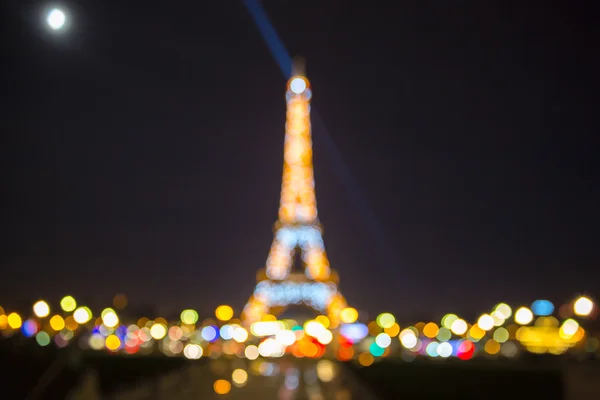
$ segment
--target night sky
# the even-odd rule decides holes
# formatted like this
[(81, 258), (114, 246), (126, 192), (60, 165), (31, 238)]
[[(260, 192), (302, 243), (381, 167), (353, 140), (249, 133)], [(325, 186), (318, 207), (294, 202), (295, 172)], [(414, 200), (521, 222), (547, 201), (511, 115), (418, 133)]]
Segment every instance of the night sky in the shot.
[[(290, 53), (304, 55), (314, 91), (313, 105), (322, 121), (313, 127), (317, 201), (330, 263), (341, 274), (341, 289), (351, 304), (368, 313), (391, 311), (403, 316), (488, 311), (497, 301), (527, 304), (539, 297), (563, 302), (580, 293), (600, 295), (600, 205), (598, 141), (598, 27), (593, 9), (521, 7), (519, 1), (412, 1), (401, 2), (263, 1), (265, 8)], [(91, 302), (109, 302), (115, 293), (127, 293), (131, 304), (156, 304), (162, 312), (194, 307), (207, 313), (219, 304), (230, 303), (239, 311), (254, 288), (256, 271), (265, 264), (278, 211), (285, 118), (285, 80), (242, 1), (134, 2), (64, 2), (74, 21), (69, 32), (52, 35), (43, 25), (45, 3), (10, 0), (2, 4), (1, 120), (2, 124), (1, 306), (71, 294)]]

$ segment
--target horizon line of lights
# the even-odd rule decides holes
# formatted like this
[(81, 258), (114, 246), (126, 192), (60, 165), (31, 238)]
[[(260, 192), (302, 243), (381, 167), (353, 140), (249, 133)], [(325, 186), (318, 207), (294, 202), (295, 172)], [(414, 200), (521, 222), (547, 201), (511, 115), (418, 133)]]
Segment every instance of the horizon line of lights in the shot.
[(245, 328), (235, 316), (232, 306), (222, 305), (215, 309), (215, 319), (209, 318), (198, 324), (199, 318), (197, 311), (190, 309), (183, 310), (178, 321), (169, 322), (163, 318), (150, 319), (143, 317), (132, 323), (123, 322), (114, 308), (106, 307), (95, 317), (90, 308), (77, 303), (71, 295), (61, 298), (59, 312), (53, 312), (51, 305), (45, 300), (37, 300), (32, 307), (33, 316), (24, 317), (14, 311), (7, 314), (0, 306), (0, 334), (8, 338), (18, 332), (27, 337), (34, 338), (40, 346), (48, 346), (53, 342), (58, 347), (65, 347), (76, 339), (80, 347), (129, 354), (148, 354), (158, 350), (170, 356), (181, 355), (189, 359), (196, 359), (206, 356), (235, 356), (248, 359), (280, 357), (287, 354), (299, 357), (321, 358), (328, 353), (340, 360), (356, 360), (366, 367), (381, 358), (397, 355), (408, 361), (419, 356), (438, 358), (456, 357), (465, 360), (481, 355), (513, 358), (522, 350), (532, 353), (562, 354), (574, 347), (591, 354), (598, 353), (600, 346), (599, 338), (591, 336), (580, 324), (587, 319), (593, 319), (599, 313), (591, 297), (581, 296), (562, 307), (562, 322), (553, 315), (556, 309), (549, 300), (536, 300), (529, 306), (520, 306), (515, 310), (505, 303), (499, 303), (488, 313), (484, 313), (472, 324), (452, 313), (445, 314), (439, 322), (421, 322), (401, 328), (393, 314), (385, 312), (366, 324), (359, 322), (358, 310), (346, 307), (341, 313), (342, 325), (334, 330), (328, 317), (321, 315), (300, 325), (295, 320), (279, 320), (271, 314)]

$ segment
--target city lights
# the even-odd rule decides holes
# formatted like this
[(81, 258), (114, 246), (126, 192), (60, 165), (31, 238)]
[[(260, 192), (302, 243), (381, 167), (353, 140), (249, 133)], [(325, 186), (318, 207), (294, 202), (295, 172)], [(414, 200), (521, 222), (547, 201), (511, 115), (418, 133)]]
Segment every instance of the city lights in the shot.
[[(279, 358), (287, 355), (310, 358), (332, 357), (342, 361), (354, 361), (366, 367), (388, 357), (420, 357), (470, 359), (474, 357), (494, 357), (515, 358), (520, 352), (559, 355), (572, 350), (594, 355), (600, 348), (600, 339), (593, 336), (583, 328), (584, 321), (547, 314), (550, 309), (545, 301), (541, 304), (534, 302), (537, 315), (528, 307), (518, 307), (514, 313), (507, 303), (494, 307), (491, 314), (482, 314), (473, 324), (453, 313), (444, 314), (440, 325), (432, 321), (400, 325), (393, 314), (386, 312), (378, 314), (374, 320), (334, 325), (328, 316), (320, 314), (302, 323), (291, 319), (278, 320), (275, 315), (265, 314), (262, 321), (254, 322), (246, 329), (236, 317), (231, 306), (221, 305), (215, 309), (216, 320), (209, 318), (198, 324), (199, 314), (190, 308), (181, 312), (179, 321), (169, 321), (164, 318), (122, 320), (113, 308), (104, 308), (94, 320), (91, 309), (84, 306), (76, 307), (71, 315), (54, 314), (39, 318), (51, 309), (50, 303), (37, 301), (29, 315), (0, 309), (0, 334), (6, 337), (21, 334), (38, 345), (64, 347), (72, 341), (86, 348), (113, 353), (138, 354), (152, 354), (158, 351), (171, 357), (179, 356), (194, 360), (204, 357), (236, 356), (250, 361), (260, 359)], [(593, 309), (586, 300), (577, 299), (565, 305), (590, 316)], [(248, 378), (240, 368), (231, 377), (231, 386), (243, 387)], [(354, 309), (345, 307), (339, 310), (346, 320), (354, 320), (358, 313)], [(272, 373), (266, 369), (262, 372), (267, 376)], [(503, 318), (508, 315), (515, 323)], [(40, 318), (49, 318), (45, 324)]]
[[(391, 310), (372, 315), (349, 306), (339, 290), (339, 275), (330, 268), (317, 211), (313, 165), (310, 115), (311, 85), (304, 75), (295, 75), (288, 81), (283, 173), (279, 211), (272, 244), (264, 268), (258, 272), (255, 290), (239, 316), (231, 305), (221, 304), (202, 318), (193, 307), (161, 317), (149, 312), (146, 316), (134, 316), (127, 307), (128, 299), (123, 293), (112, 298), (112, 308), (90, 308), (80, 304), (70, 295), (55, 299), (38, 300), (24, 310), (6, 310), (0, 306), (0, 335), (5, 338), (17, 337), (15, 341), (59, 348), (78, 345), (81, 349), (131, 355), (162, 354), (169, 357), (183, 357), (189, 360), (225, 358), (233, 367), (213, 371), (218, 378), (212, 386), (216, 394), (225, 395), (246, 385), (252, 375), (271, 376), (277, 375), (277, 363), (268, 359), (294, 357), (315, 360), (315, 379), (330, 383), (338, 372), (332, 360), (357, 363), (365, 368), (387, 358), (395, 358), (410, 362), (418, 358), (469, 360), (473, 358), (512, 359), (523, 353), (559, 355), (571, 350), (580, 358), (600, 356), (600, 341), (592, 323), (596, 315), (594, 302), (588, 297), (582, 296), (562, 304), (540, 299), (516, 308), (504, 302), (486, 306), (475, 320), (465, 317), (460, 310), (417, 321), (403, 321), (404, 304), (389, 305)], [(300, 372), (291, 368), (281, 373), (285, 387), (292, 391), (298, 387)], [(292, 269), (297, 254), (306, 266), (301, 273)], [(295, 314), (295, 309), (304, 306), (311, 309), (309, 315)], [(55, 14), (48, 23), (59, 28), (60, 17)]]

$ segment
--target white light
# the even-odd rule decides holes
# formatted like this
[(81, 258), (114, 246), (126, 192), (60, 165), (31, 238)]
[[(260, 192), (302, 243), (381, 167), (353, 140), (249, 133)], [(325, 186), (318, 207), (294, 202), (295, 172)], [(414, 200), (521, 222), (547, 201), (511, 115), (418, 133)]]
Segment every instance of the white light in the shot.
[(409, 329), (405, 329), (400, 333), (399, 337), (402, 344), (405, 348), (410, 349), (416, 346), (417, 344), (417, 338), (413, 331)]
[(574, 311), (576, 315), (583, 316), (589, 316), (592, 312), (594, 307), (594, 303), (589, 298), (585, 297), (580, 297), (574, 304)]
[(66, 19), (65, 13), (62, 10), (58, 9), (52, 9), (48, 14), (47, 18), (47, 22), (50, 27), (51, 28), (55, 30), (61, 29), (64, 26)]
[(494, 318), (491, 316), (487, 314), (482, 314), (478, 320), (477, 324), (483, 331), (487, 331), (491, 330), (494, 326)]
[(296, 337), (293, 331), (287, 330), (283, 330), (278, 332), (277, 332), (275, 336), (276, 341), (285, 346), (290, 346), (294, 344), (296, 340)]
[(514, 318), (517, 323), (521, 325), (526, 325), (530, 323), (533, 319), (533, 315), (532, 311), (525, 307), (520, 307), (515, 313)]
[(454, 334), (458, 335), (462, 335), (467, 331), (468, 327), (467, 322), (461, 319), (458, 319), (453, 322), (451, 326), (451, 330)]
[(187, 344), (184, 349), (183, 352), (184, 352), (184, 356), (189, 359), (198, 359), (202, 357), (203, 353), (203, 348), (196, 344)]
[(378, 346), (385, 349), (386, 348), (390, 346), (391, 342), (391, 338), (388, 334), (384, 333), (380, 333), (376, 338), (375, 341)]
[(437, 352), (440, 357), (446, 358), (450, 356), (452, 354), (453, 350), (452, 346), (447, 342), (443, 342), (445, 343), (440, 343), (437, 348)]
[(304, 79), (300, 78), (295, 78), (291, 81), (290, 86), (290, 90), (296, 94), (300, 94), (305, 91), (306, 87), (306, 83)]
[(106, 313), (102, 318), (104, 325), (109, 328), (113, 328), (117, 326), (119, 323), (119, 319), (115, 312), (111, 312), (113, 311)]

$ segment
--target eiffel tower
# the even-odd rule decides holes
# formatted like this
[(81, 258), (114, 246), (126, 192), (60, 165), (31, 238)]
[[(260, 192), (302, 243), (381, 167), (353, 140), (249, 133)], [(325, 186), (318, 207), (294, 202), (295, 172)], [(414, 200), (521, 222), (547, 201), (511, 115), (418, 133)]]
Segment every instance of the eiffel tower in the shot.
[[(274, 226), (274, 238), (265, 266), (257, 272), (257, 284), (254, 292), (243, 310), (242, 319), (246, 324), (261, 320), (267, 313), (275, 314), (294, 304), (304, 304), (323, 314), (327, 315), (333, 328), (339, 324), (339, 312), (346, 307), (346, 301), (338, 290), (339, 276), (330, 266), (326, 253), (322, 236), (323, 231), (317, 213), (312, 152), (310, 113), (310, 103), (312, 95), (311, 85), (305, 74), (305, 64), (303, 59), (297, 58), (293, 62), (292, 76), (287, 83), (286, 99), (287, 105), (283, 176), (278, 220)], [(292, 269), (297, 258), (304, 268)]]

